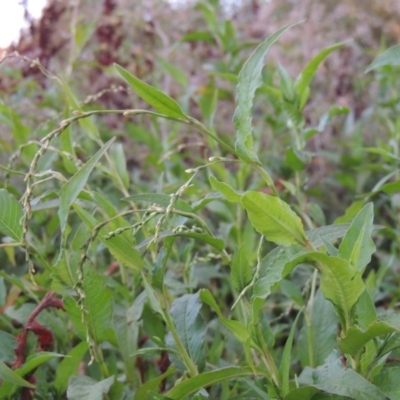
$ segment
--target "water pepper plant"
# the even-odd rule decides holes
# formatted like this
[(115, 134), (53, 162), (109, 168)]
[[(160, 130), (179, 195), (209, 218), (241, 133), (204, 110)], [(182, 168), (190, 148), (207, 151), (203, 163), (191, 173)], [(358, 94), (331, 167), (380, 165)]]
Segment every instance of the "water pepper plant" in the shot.
[[(313, 77), (326, 56), (349, 43), (338, 43), (323, 50), (307, 63), (296, 80), (279, 64), (277, 86), (268, 86), (263, 76), (264, 60), (271, 46), (294, 24), (285, 26), (262, 42), (245, 62), (236, 78), (236, 108), (233, 118), (237, 141), (218, 134), (213, 124), (219, 94), (215, 90), (203, 122), (191, 116), (171, 97), (136, 77), (120, 65), (115, 65), (115, 71), (151, 109), (113, 110), (84, 110), (63, 79), (57, 78), (72, 114), (68, 111), (63, 122), (40, 140), (24, 177), (25, 191), (19, 201), (6, 185), (0, 191), (0, 232), (4, 237), (1, 246), (11, 261), (23, 250), (28, 268), (27, 276), (18, 277), (2, 272), (3, 310), (16, 292), (37, 303), (36, 308), (25, 307), (28, 319), (8, 313), (1, 321), (1, 340), (5, 348), (0, 365), (0, 398), (14, 398), (20, 393), (40, 399), (46, 389), (51, 398), (86, 399), (282, 399), (286, 400), (329, 399), (397, 399), (400, 395), (400, 370), (395, 354), (400, 345), (400, 313), (376, 306), (376, 276), (369, 267), (376, 249), (373, 238), (382, 227), (374, 223), (374, 204), (368, 195), (349, 210), (339, 223), (325, 224), (322, 208), (310, 202), (304, 190), (307, 178), (307, 167), (314, 155), (307, 150), (307, 142), (337, 115), (350, 112), (346, 107), (332, 107), (317, 128), (308, 126), (304, 114)], [(112, 132), (105, 143), (92, 117), (111, 113), (130, 120), (145, 117), (165, 122), (171, 130), (188, 129), (212, 148), (212, 155), (185, 171), (186, 179), (166, 185), (160, 180), (153, 192), (134, 188), (126, 164), (123, 144)], [(253, 132), (253, 111), (256, 93), (266, 93), (281, 111), (290, 137), (284, 158), (293, 179), (277, 179), (260, 149), (262, 139)], [(71, 142), (77, 125), (86, 135), (92, 155), (81, 160)], [(377, 58), (367, 71), (398, 63), (398, 48), (394, 46)], [(16, 338), (9, 318), (22, 322), (23, 330)], [(48, 223), (46, 236), (37, 236), (38, 223)], [(2, 168), (10, 175), (22, 173), (8, 166)], [(45, 241), (57, 236), (48, 251)], [(53, 187), (42, 190), (43, 185), (55, 180)]]

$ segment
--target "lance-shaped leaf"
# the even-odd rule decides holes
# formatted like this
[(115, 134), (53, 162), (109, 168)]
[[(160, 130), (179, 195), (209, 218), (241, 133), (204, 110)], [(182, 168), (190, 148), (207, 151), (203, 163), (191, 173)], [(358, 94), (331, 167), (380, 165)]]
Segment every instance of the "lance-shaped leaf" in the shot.
[[(126, 234), (116, 235), (107, 239), (107, 234), (112, 230), (116, 230), (117, 228), (124, 227), (126, 222), (118, 222), (119, 219), (123, 221), (123, 217), (110, 222), (110, 224), (100, 229), (98, 236), (98, 238), (107, 248), (116, 260), (126, 266), (138, 271), (144, 269), (144, 262), (138, 250), (133, 247), (134, 245), (129, 237)], [(87, 226), (91, 230), (100, 222), (88, 212), (77, 204), (74, 204), (74, 208), (81, 219)]]
[(110, 389), (114, 382), (115, 378), (116, 377), (112, 376), (99, 382), (87, 376), (73, 376), (70, 380), (67, 392), (67, 398), (70, 400), (102, 400), (106, 394), (108, 394)]
[(12, 238), (18, 242), (21, 240), (22, 234), (22, 227), (20, 221), (23, 215), (22, 205), (5, 189), (0, 189), (0, 233), (1, 233)]
[(113, 138), (104, 145), (84, 166), (63, 185), (59, 192), (60, 204), (58, 214), (60, 222), (61, 233), (63, 234), (66, 227), (69, 209), (76, 199), (84, 187), (88, 179), (90, 174), (99, 160), (109, 148), (116, 138)]
[(234, 114), (233, 121), (237, 131), (237, 138), (235, 146), (237, 151), (245, 161), (251, 161), (260, 164), (254, 148), (254, 143), (252, 133), (252, 109), (255, 92), (262, 84), (262, 78), (261, 74), (264, 64), (264, 58), (270, 48), (279, 37), (288, 29), (297, 24), (291, 24), (282, 28), (270, 36), (263, 42), (259, 45), (243, 66), (239, 74), (236, 92), (236, 99), (237, 107)]
[(259, 192), (250, 192), (244, 194), (241, 200), (242, 206), (246, 209), (249, 218), (254, 228), (268, 240), (283, 246), (289, 246), (297, 243), (303, 245), (308, 241), (300, 218), (291, 209), (287, 203), (276, 197)]
[(224, 195), (227, 200), (231, 202), (240, 203), (241, 198), (241, 194), (237, 193), (233, 188), (224, 182), (218, 181), (214, 176), (210, 175), (209, 178), (211, 184), (213, 188)]
[(369, 72), (373, 70), (382, 66), (386, 66), (388, 65), (395, 66), (400, 65), (400, 44), (399, 44), (389, 48), (377, 57), (368, 67), (365, 72)]
[(339, 247), (338, 256), (347, 260), (362, 273), (369, 262), (370, 262), (372, 254), (375, 252), (376, 248), (371, 238), (371, 235), (374, 227), (373, 224), (373, 203), (368, 203), (362, 208), (353, 220), (350, 227), (346, 233)]
[(359, 400), (387, 400), (387, 398), (383, 392), (352, 369), (347, 369), (334, 372), (321, 382), (292, 390), (289, 394), (284, 397), (284, 400), (311, 400), (316, 393), (323, 392), (338, 396), (343, 396), (339, 398), (349, 398)]
[(144, 82), (134, 76), (118, 64), (114, 64), (117, 71), (121, 76), (143, 100), (153, 107), (157, 111), (171, 118), (187, 118), (178, 103), (173, 99), (159, 90)]
[(297, 78), (295, 84), (295, 88), (300, 98), (300, 108), (303, 108), (307, 100), (307, 89), (313, 78), (318, 68), (321, 63), (330, 53), (346, 44), (346, 42), (342, 42), (328, 47), (324, 49), (315, 56), (305, 67)]
[(345, 337), (339, 339), (338, 343), (339, 347), (344, 354), (350, 354), (353, 358), (358, 354), (369, 341), (381, 335), (388, 334), (395, 332), (400, 332), (399, 329), (391, 325), (384, 321), (374, 321), (365, 331), (356, 325), (350, 327), (347, 331)]
[(390, 400), (398, 400), (400, 397), (400, 370), (397, 365), (396, 367), (388, 368), (373, 378), (373, 383), (383, 392), (387, 395)]
[[(84, 271), (83, 288), (85, 295), (83, 303), (85, 312), (85, 323), (88, 329), (91, 338), (95, 343), (100, 344), (109, 338), (109, 333), (112, 321), (112, 313), (113, 299), (110, 291), (105, 285), (104, 277), (100, 275), (90, 266), (84, 266)], [(69, 315), (78, 334), (83, 340), (86, 339), (86, 328), (82, 321), (82, 316), (81, 311), (77, 304), (69, 296), (65, 302), (65, 307)]]
[(313, 262), (321, 273), (321, 290), (325, 298), (329, 300), (336, 306), (336, 310), (343, 326), (348, 326), (351, 311), (365, 289), (365, 287), (360, 274), (348, 261), (338, 257), (329, 256), (325, 254), (317, 252), (311, 252), (302, 255), (288, 264), (286, 268), (290, 270), (296, 265), (305, 262)]
[(189, 379), (183, 380), (179, 382), (170, 390), (166, 394), (167, 398), (175, 400), (179, 400), (184, 398), (188, 395), (197, 391), (203, 387), (207, 387), (218, 383), (228, 379), (237, 379), (241, 377), (253, 375), (255, 371), (249, 367), (240, 368), (236, 367), (227, 367), (229, 368), (224, 368), (206, 372)]
[(0, 361), (0, 378), (3, 382), (7, 382), (14, 385), (19, 386), (27, 387), (31, 388), (35, 388), (35, 386), (24, 379), (18, 374), (9, 368), (4, 362)]
[[(254, 287), (253, 294), (253, 298), (257, 297), (265, 299), (270, 294), (273, 287), (288, 275), (297, 264), (291, 263), (302, 255), (306, 253), (306, 249), (299, 245), (293, 245), (288, 247), (279, 246), (266, 255), (261, 261), (259, 277)], [(318, 248), (323, 245), (323, 241), (331, 241), (340, 238), (344, 236), (349, 226), (347, 223), (340, 225), (332, 225), (314, 229), (306, 232), (308, 238), (314, 247)]]
[[(202, 306), (198, 293), (194, 294), (186, 294), (174, 301), (169, 312), (171, 316), (178, 334), (190, 358), (197, 366), (199, 371), (203, 370), (205, 366), (205, 354), (204, 339), (206, 331), (206, 326), (200, 314), (200, 310)], [(172, 335), (168, 337), (167, 342), (173, 343)], [(170, 357), (174, 360), (173, 354), (171, 352)]]

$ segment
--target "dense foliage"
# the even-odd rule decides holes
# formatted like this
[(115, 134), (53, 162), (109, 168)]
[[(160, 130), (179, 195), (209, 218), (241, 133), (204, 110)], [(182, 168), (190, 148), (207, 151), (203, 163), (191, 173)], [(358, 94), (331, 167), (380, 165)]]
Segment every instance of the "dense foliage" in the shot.
[[(68, 8), (63, 2), (51, 1), (42, 19), (2, 62), (0, 117), (1, 128), (0, 242), (0, 399), (291, 399), (397, 399), (400, 395), (400, 315), (396, 310), (399, 300), (400, 171), (399, 166), (399, 44), (383, 50), (345, 41), (321, 47), (303, 62), (288, 42), (276, 52), (272, 51), (289, 35), (299, 41), (311, 21), (283, 25), (265, 39), (244, 41), (239, 24), (259, 7), (256, 1), (222, 12), (218, 1), (202, 1), (182, 8), (175, 17), (185, 26), (185, 15), (196, 23), (171, 45), (158, 20), (139, 1), (133, 6), (143, 18), (132, 29), (139, 39), (127, 52), (127, 31), (115, 3), (107, 0), (92, 9), (95, 23), (79, 17), (90, 2)], [(354, 52), (362, 55), (350, 76), (331, 76), (330, 58), (337, 55), (333, 65)], [(40, 42), (51, 31), (50, 19), (70, 29), (68, 52), (60, 52), (62, 35)], [(274, 10), (290, 14), (282, 5)], [(174, 10), (154, 1), (156, 7)], [(373, 62), (365, 53), (378, 55)], [(319, 74), (324, 66), (325, 81)]]

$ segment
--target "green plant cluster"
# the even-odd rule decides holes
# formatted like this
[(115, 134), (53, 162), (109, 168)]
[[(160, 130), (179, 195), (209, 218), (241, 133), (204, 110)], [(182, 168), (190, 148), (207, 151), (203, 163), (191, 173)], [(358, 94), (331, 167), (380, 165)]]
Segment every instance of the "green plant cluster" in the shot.
[[(262, 42), (240, 67), (240, 73), (219, 73), (219, 78), (236, 85), (233, 121), (236, 139), (216, 129), (215, 122), (222, 98), (216, 82), (195, 95), (201, 117), (192, 117), (188, 108), (116, 63), (111, 73), (120, 78), (150, 107), (124, 110), (81, 106), (64, 78), (52, 75), (67, 101), (57, 124), (54, 117), (38, 129), (41, 138), (35, 140), (17, 112), (0, 102), (1, 121), (10, 126), (16, 147), (8, 146), (8, 161), (0, 166), (4, 176), (0, 191), (1, 268), (0, 273), (0, 398), (75, 399), (275, 399), (294, 400), (351, 399), (392, 400), (400, 398), (400, 314), (395, 310), (400, 297), (398, 286), (400, 185), (398, 66), (400, 62), (400, 46), (394, 46), (379, 55), (365, 73), (373, 72), (380, 91), (374, 114), (375, 122), (387, 125), (388, 140), (364, 146), (360, 125), (347, 154), (310, 151), (308, 145), (329, 124), (352, 113), (346, 107), (332, 106), (320, 119), (318, 126), (310, 126), (304, 111), (310, 96), (310, 85), (320, 65), (333, 52), (350, 44), (345, 42), (326, 47), (307, 63), (295, 80), (282, 65), (264, 70), (264, 59), (273, 44), (295, 24), (285, 26)], [(338, 160), (330, 189), (340, 191), (344, 204), (335, 204), (341, 197), (310, 184), (317, 173), (314, 161), (324, 158)], [(236, 65), (240, 47), (229, 22), (212, 32), (231, 63)], [(125, 132), (112, 132), (103, 121), (109, 115), (124, 121)], [(126, 157), (139, 157), (144, 145), (148, 150), (146, 161), (139, 167), (129, 168)], [(176, 66), (163, 64), (177, 83), (186, 84)], [(266, 143), (262, 133), (267, 124), (276, 132), (275, 143)], [(257, 112), (261, 103), (267, 103), (271, 113), (265, 116)], [(181, 132), (190, 133), (191, 141), (180, 142)], [(49, 72), (41, 64), (36, 66), (49, 76)], [(212, 24), (213, 14), (205, 14)], [(139, 122), (149, 121), (144, 129)]]

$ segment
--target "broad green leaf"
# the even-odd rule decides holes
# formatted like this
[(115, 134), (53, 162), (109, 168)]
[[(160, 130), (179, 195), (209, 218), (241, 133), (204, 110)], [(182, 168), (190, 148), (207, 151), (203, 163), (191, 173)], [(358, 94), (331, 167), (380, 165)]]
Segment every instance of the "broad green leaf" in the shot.
[(399, 44), (389, 48), (377, 57), (368, 67), (365, 71), (365, 73), (367, 73), (373, 70), (383, 66), (396, 66), (400, 65), (400, 44)]
[(308, 238), (312, 243), (314, 247), (318, 248), (323, 245), (324, 245), (324, 241), (333, 241), (342, 238), (346, 233), (350, 225), (348, 224), (340, 224), (338, 225), (331, 225), (325, 226), (311, 230), (306, 232)]
[[(338, 319), (331, 302), (324, 298), (320, 290), (318, 290), (314, 298), (309, 318), (311, 318), (309, 330), (306, 320), (301, 330), (299, 338), (297, 342), (297, 347), (299, 352), (300, 360), (303, 366), (309, 366), (314, 367), (323, 364), (326, 359), (333, 350), (337, 348), (337, 335)], [(310, 350), (309, 346), (313, 347)]]
[(291, 327), (291, 329), (283, 350), (280, 367), (279, 370), (281, 382), (281, 391), (283, 396), (289, 392), (289, 384), (290, 364), (292, 348), (293, 341), (296, 328), (299, 317), (303, 311), (301, 309), (297, 315)]
[(247, 210), (248, 216), (254, 228), (268, 240), (283, 246), (289, 246), (297, 243), (302, 245), (306, 245), (307, 239), (301, 220), (291, 209), (288, 204), (276, 197), (259, 192), (250, 192), (243, 194), (241, 201), (243, 207)]
[(307, 100), (307, 96), (305, 96), (305, 92), (312, 80), (318, 68), (321, 63), (330, 53), (346, 44), (348, 42), (343, 42), (328, 47), (324, 49), (315, 56), (305, 67), (297, 78), (295, 84), (295, 88), (301, 100), (300, 108), (303, 108)]
[(359, 299), (354, 309), (354, 317), (353, 322), (357, 324), (361, 329), (367, 329), (371, 324), (377, 320), (377, 312), (375, 306), (374, 301), (367, 288), (362, 294)]
[(174, 400), (180, 400), (191, 394), (204, 387), (208, 387), (228, 379), (237, 379), (241, 377), (250, 376), (254, 374), (253, 369), (248, 367), (229, 367), (203, 373), (191, 378), (179, 382), (171, 389), (166, 394), (167, 397)]
[[(85, 295), (83, 302), (83, 306), (85, 311), (85, 321), (91, 338), (95, 343), (100, 344), (109, 339), (109, 330), (111, 326), (112, 318), (112, 307), (113, 299), (110, 291), (105, 285), (104, 277), (97, 273), (92, 266), (84, 265), (83, 288)], [(82, 333), (86, 333), (86, 330), (82, 323), (81, 313), (76, 313), (76, 308), (71, 303), (69, 297), (65, 303), (65, 307), (69, 313), (72, 321), (76, 329), (82, 338)], [(83, 339), (86, 339), (84, 334)]]
[(365, 289), (365, 287), (360, 274), (348, 261), (338, 257), (329, 256), (325, 254), (316, 252), (311, 252), (303, 255), (294, 260), (287, 268), (292, 268), (293, 266), (303, 262), (314, 262), (316, 266), (321, 272), (321, 289), (324, 297), (331, 301), (335, 306), (342, 324), (346, 326), (349, 323), (350, 313), (356, 303)]
[(138, 338), (139, 334), (139, 324), (137, 320), (133, 318), (129, 310), (125, 309), (121, 306), (118, 307), (122, 309), (115, 313), (113, 320), (113, 328), (115, 332), (121, 357), (125, 365), (125, 373), (129, 381), (133, 381), (135, 373), (135, 362), (133, 354), (137, 349)]
[(398, 328), (392, 326), (385, 322), (381, 321), (375, 321), (365, 330), (356, 325), (351, 326), (346, 332), (345, 336), (339, 339), (338, 343), (339, 347), (344, 354), (350, 354), (353, 358), (362, 350), (366, 343), (375, 338), (381, 335), (388, 334), (395, 332), (400, 332)]
[(186, 294), (179, 298), (175, 299), (169, 313), (171, 316), (179, 336), (190, 358), (197, 366), (200, 373), (205, 367), (205, 352), (204, 339), (206, 331), (206, 326), (200, 314), (200, 310), (202, 305), (199, 298), (199, 293), (194, 294)]
[(121, 76), (132, 88), (138, 95), (140, 97), (159, 112), (169, 117), (174, 118), (182, 118), (186, 119), (187, 117), (183, 112), (181, 108), (177, 102), (162, 92), (148, 84), (135, 77), (131, 74), (125, 69), (118, 64), (114, 64), (117, 71)]
[(66, 356), (57, 367), (56, 371), (56, 375), (54, 381), (54, 387), (60, 395), (64, 393), (67, 389), (69, 380), (72, 375), (76, 374), (85, 354), (88, 349), (87, 343), (83, 341), (77, 345), (70, 350)]
[(236, 150), (246, 161), (251, 161), (260, 164), (260, 162), (255, 151), (252, 133), (252, 109), (254, 96), (256, 91), (263, 83), (261, 74), (264, 64), (264, 58), (269, 49), (280, 36), (288, 29), (297, 24), (291, 24), (282, 28), (270, 36), (258, 46), (243, 66), (239, 74), (236, 92), (236, 100), (237, 106), (234, 115), (233, 120), (237, 133), (237, 138), (235, 146)]
[(71, 252), (65, 249), (60, 255), (56, 263), (52, 268), (51, 276), (52, 280), (51, 288), (57, 293), (62, 295), (75, 293), (74, 287), (78, 281), (77, 272), (79, 263), (81, 259), (81, 254), (77, 252)]
[(90, 174), (100, 159), (113, 143), (115, 139), (114, 137), (104, 145), (85, 165), (62, 186), (59, 193), (60, 203), (58, 214), (60, 222), (61, 233), (64, 234), (67, 222), (69, 210), (71, 206), (75, 201), (80, 193), (83, 189), (88, 179)]
[(105, 395), (109, 393), (111, 387), (116, 377), (112, 376), (99, 382), (87, 376), (72, 376), (70, 380), (67, 392), (67, 396), (68, 400), (103, 400)]
[(381, 373), (374, 377), (373, 382), (390, 400), (398, 400), (400, 397), (400, 369), (397, 365), (397, 367), (387, 368)]
[(259, 298), (265, 299), (270, 294), (272, 289), (276, 285), (290, 272), (284, 267), (307, 251), (301, 245), (294, 245), (289, 247), (284, 247), (280, 246), (274, 249), (264, 257), (261, 261), (259, 276), (254, 286), (252, 299)]
[[(170, 205), (171, 201), (171, 196), (166, 194), (152, 193), (143, 193), (141, 194), (134, 195), (127, 197), (123, 198), (124, 201), (142, 202), (146, 202), (159, 205), (164, 208), (166, 208)], [(194, 211), (192, 207), (184, 200), (178, 198), (175, 202), (174, 207), (176, 209), (188, 213), (193, 213)]]
[(9, 368), (4, 362), (0, 361), (0, 378), (3, 382), (7, 382), (13, 385), (32, 388), (35, 388), (35, 386), (24, 379), (18, 374)]
[[(138, 250), (134, 248), (133, 242), (129, 239), (128, 239), (126, 234), (116, 235), (107, 239), (107, 235), (110, 231), (114, 231), (122, 225), (118, 225), (118, 219), (111, 222), (109, 227), (108, 225), (100, 229), (99, 233), (97, 237), (107, 248), (115, 259), (122, 264), (137, 271), (144, 269), (144, 262)], [(92, 215), (77, 204), (74, 204), (74, 208), (78, 215), (91, 231), (99, 222)]]
[(241, 342), (244, 343), (249, 339), (250, 335), (248, 327), (247, 327), (241, 322), (236, 320), (232, 320), (227, 318), (220, 318), (221, 323), (232, 333), (236, 336), (235, 337)]
[(357, 400), (388, 400), (384, 393), (379, 390), (378, 387), (368, 381), (352, 369), (347, 369), (334, 372), (325, 378), (322, 382), (292, 390), (289, 394), (284, 397), (284, 400), (311, 400), (315, 394), (321, 391), (335, 395), (348, 397)]
[(243, 246), (241, 246), (234, 255), (231, 266), (231, 273), (230, 275), (233, 287), (239, 292), (245, 288), (248, 285), (252, 278), (252, 270), (249, 262), (246, 255), (246, 248)]
[(362, 273), (369, 262), (370, 262), (372, 254), (375, 252), (376, 248), (371, 238), (371, 236), (373, 229), (373, 203), (368, 203), (361, 209), (353, 220), (350, 227), (346, 233), (339, 247), (338, 256), (347, 260)]
[(223, 182), (218, 181), (214, 176), (210, 175), (209, 178), (212, 187), (217, 191), (223, 194), (227, 200), (231, 202), (240, 203), (241, 197), (241, 195), (234, 190), (227, 184)]
[(23, 215), (22, 205), (9, 193), (4, 189), (0, 189), (0, 233), (1, 233), (14, 239), (15, 241), (20, 242), (22, 235), (22, 227), (20, 221)]

